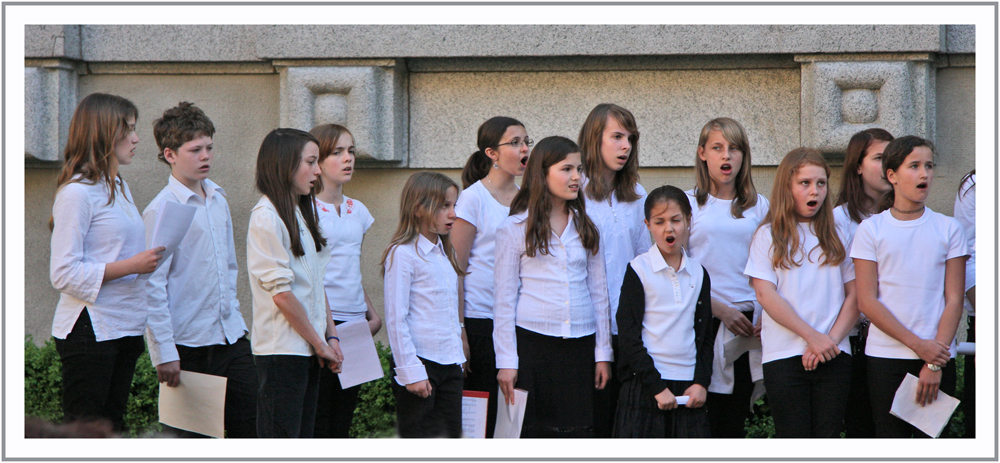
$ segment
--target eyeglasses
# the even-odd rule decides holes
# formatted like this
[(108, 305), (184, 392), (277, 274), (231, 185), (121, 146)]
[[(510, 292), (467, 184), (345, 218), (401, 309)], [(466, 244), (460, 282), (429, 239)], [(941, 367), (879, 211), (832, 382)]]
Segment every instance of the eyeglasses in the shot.
[(515, 138), (511, 141), (506, 143), (501, 143), (497, 145), (498, 147), (504, 145), (509, 145), (518, 150), (521, 146), (523, 144), (529, 147), (533, 146), (534, 141), (526, 136), (523, 140), (519, 138)]

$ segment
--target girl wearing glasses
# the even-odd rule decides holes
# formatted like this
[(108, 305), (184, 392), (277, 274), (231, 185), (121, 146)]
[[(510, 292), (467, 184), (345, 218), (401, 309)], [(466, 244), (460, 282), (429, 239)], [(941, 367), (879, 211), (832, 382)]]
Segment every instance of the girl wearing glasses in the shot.
[(497, 406), (497, 375), (493, 340), (494, 262), (496, 229), (509, 214), (511, 203), (518, 190), (514, 180), (523, 174), (528, 160), (529, 148), (533, 143), (521, 122), (509, 117), (497, 116), (486, 121), (478, 128), (477, 145), (479, 149), (471, 155), (462, 173), (463, 189), (456, 205), (456, 219), (451, 235), (459, 267), (469, 275), (459, 277), (459, 312), (464, 324), (462, 332), (468, 361), (465, 367), (465, 390), (487, 391), (490, 395), (487, 412), (487, 437), (492, 437), (495, 426)]
[[(578, 141), (587, 178), (584, 193), (588, 215), (597, 227), (600, 235), (600, 252), (604, 254), (610, 309), (612, 349), (617, 351), (618, 327), (616, 321), (620, 293), (627, 264), (637, 256), (649, 250), (651, 244), (648, 232), (643, 224), (644, 216), (643, 205), (646, 192), (638, 182), (638, 151), (639, 133), (635, 119), (631, 112), (621, 106), (604, 103), (594, 108), (585, 120), (578, 137)], [(595, 395), (595, 425), (596, 437), (611, 437), (612, 425), (621, 382), (614, 375), (616, 368), (612, 363), (612, 377), (607, 388)]]

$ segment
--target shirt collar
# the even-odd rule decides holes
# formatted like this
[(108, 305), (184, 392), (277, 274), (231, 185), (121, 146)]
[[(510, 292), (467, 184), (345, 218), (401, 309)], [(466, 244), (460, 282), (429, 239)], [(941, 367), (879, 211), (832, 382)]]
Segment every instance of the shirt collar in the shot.
[[(185, 203), (193, 196), (198, 197), (198, 195), (178, 180), (171, 174), (168, 180), (168, 186), (171, 191), (180, 202)], [(207, 178), (202, 181), (202, 186), (206, 194), (206, 202), (211, 201), (217, 191), (225, 197), (226, 194), (224, 189)]]
[[(652, 271), (659, 272), (669, 267), (656, 244), (654, 243), (648, 252)], [(686, 255), (686, 250), (682, 248), (682, 257), (680, 265), (678, 269), (676, 269), (675, 273), (687, 272), (688, 262), (688, 258)]]
[(436, 247), (443, 256), (444, 252), (442, 242), (443, 240), (439, 237), (438, 241), (436, 244), (427, 239), (423, 234), (418, 234), (417, 243), (417, 247), (421, 253), (421, 254), (426, 255), (430, 254)]

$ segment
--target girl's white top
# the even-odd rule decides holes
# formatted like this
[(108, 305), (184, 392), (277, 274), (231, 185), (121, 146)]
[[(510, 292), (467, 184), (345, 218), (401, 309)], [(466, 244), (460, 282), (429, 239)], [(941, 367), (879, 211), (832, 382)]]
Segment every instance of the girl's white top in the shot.
[(325, 339), (327, 315), (327, 307), (323, 283), (329, 253), (325, 248), (317, 251), (311, 234), (306, 227), (301, 211), (296, 208), (299, 235), (304, 255), (298, 258), (292, 255), (290, 236), (287, 229), (270, 200), (265, 194), (252, 209), (247, 237), (247, 265), (252, 299), (253, 317), (252, 347), (254, 355), (289, 355), (310, 356), (315, 354), (313, 347), (295, 331), (275, 304), (273, 296), (290, 290), (304, 309), (310, 323), (321, 338)]
[[(758, 193), (756, 205), (743, 212), (743, 218), (737, 219), (731, 215), (732, 200), (724, 200), (708, 195), (704, 206), (699, 206), (693, 189), (686, 192), (692, 209), (692, 221), (688, 252), (701, 263), (711, 277), (711, 297), (725, 302), (741, 311), (748, 312), (752, 308), (758, 317), (760, 310), (754, 291), (743, 273), (747, 263), (750, 245), (754, 232), (765, 217), (769, 206), (766, 198)], [(721, 324), (716, 335), (712, 377), (708, 390), (715, 393), (732, 394), (735, 378), (733, 363), (726, 363), (723, 353), (724, 344), (736, 336)], [(752, 350), (749, 355), (752, 380), (757, 381), (762, 378), (761, 350)]]
[[(833, 214), (835, 225), (841, 235), (846, 250), (849, 257), (851, 248), (859, 223), (853, 221), (850, 215), (846, 204), (842, 204), (833, 210)], [(848, 336), (857, 336), (861, 323), (867, 319), (864, 314), (860, 314), (858, 323)], [(866, 215), (863, 220), (869, 218)]]
[[(947, 260), (968, 255), (966, 235), (957, 220), (926, 208), (921, 218), (909, 221), (900, 221), (891, 216), (890, 209), (861, 222), (851, 250), (851, 258), (876, 262), (878, 270), (878, 300), (909, 330), (922, 339), (933, 339), (945, 307), (944, 287)], [(866, 354), (873, 357), (908, 359), (920, 358), (913, 351), (872, 324), (867, 339)], [(953, 340), (951, 355), (955, 356), (955, 345)]]
[(402, 385), (414, 383), (428, 378), (425, 367), (418, 357), (444, 365), (461, 364), (465, 362), (458, 312), (457, 273), (445, 253), (441, 239), (435, 244), (420, 234), (415, 241), (396, 246), (391, 250), (387, 259), (384, 280), (384, 309), (387, 332), (395, 364), (396, 381)]
[(603, 257), (602, 253), (592, 254), (583, 247), (572, 212), (562, 235), (550, 234), (549, 254), (536, 253), (535, 257), (527, 257), (525, 241), (528, 213), (524, 212), (506, 218), (497, 231), (494, 336), (497, 368), (518, 369), (518, 359), (514, 325), (548, 336), (577, 338), (596, 333), (595, 362), (611, 361), (609, 305)]
[(120, 179), (115, 179), (117, 186), (113, 205), (108, 204), (111, 192), (106, 183), (81, 183), (79, 174), (57, 191), (53, 206), (54, 227), (51, 238), (50, 277), (53, 287), (61, 293), (53, 321), (52, 336), (64, 340), (71, 331), (83, 309), (87, 307), (97, 342), (131, 336), (141, 336), (145, 330), (148, 311), (145, 289), (145, 280), (137, 280), (134, 274), (103, 283), (106, 264), (129, 258), (145, 250), (145, 231), (142, 218), (135, 206), (127, 183)]
[(339, 321), (348, 321), (365, 318), (367, 310), (361, 278), (360, 259), (363, 236), (373, 223), (374, 219), (366, 207), (360, 201), (344, 196), (339, 216), (335, 206), (316, 199), (316, 205), (319, 216), (319, 224), (322, 232), (327, 241), (330, 258), (325, 270), (324, 285), (333, 319)]
[(766, 198), (758, 194), (756, 205), (743, 212), (743, 218), (737, 219), (732, 216), (731, 211), (732, 200), (724, 200), (708, 195), (705, 205), (699, 207), (693, 190), (689, 190), (687, 194), (692, 208), (691, 230), (688, 249), (692, 257), (696, 258), (705, 268), (711, 277), (711, 293), (713, 298), (730, 303), (756, 300), (755, 293), (743, 273), (746, 267), (750, 245), (754, 232), (763, 220), (768, 210), (769, 204)]
[(646, 192), (641, 185), (636, 184), (635, 191), (641, 198), (632, 202), (619, 202), (615, 194), (610, 194), (610, 200), (595, 201), (585, 195), (587, 216), (594, 222), (600, 232), (600, 251), (604, 257), (608, 292), (610, 304), (611, 330), (612, 334), (618, 334), (616, 316), (625, 270), (631, 260), (649, 249), (651, 242), (648, 231), (644, 224), (644, 207)]
[[(841, 265), (826, 265), (819, 240), (809, 223), (798, 223), (798, 231), (801, 247), (795, 258), (802, 265), (789, 268), (773, 267), (771, 259), (773, 243), (770, 224), (763, 225), (754, 236), (750, 250), (750, 255), (745, 271), (745, 276), (770, 282), (776, 285), (778, 293), (804, 322), (821, 333), (829, 334), (845, 302), (845, 284), (855, 279), (853, 261), (846, 255)], [(769, 316), (766, 305), (763, 315), (761, 337), (763, 349), (763, 363), (802, 355), (807, 347), (806, 341), (791, 330), (781, 325)], [(850, 352), (849, 337), (845, 336), (837, 345), (842, 352)], [(845, 237), (838, 231), (843, 242)]]
[(695, 341), (694, 321), (698, 298), (701, 292), (705, 273), (698, 262), (682, 253), (682, 260), (676, 271), (667, 264), (656, 244), (630, 262), (642, 284), (645, 297), (645, 309), (642, 322), (641, 340), (663, 380), (691, 381), (694, 377), (697, 351)]
[(476, 227), (476, 231), (470, 252), (467, 270), (469, 274), (464, 277), (465, 318), (493, 319), (494, 266), (496, 229), (509, 214), (510, 208), (499, 203), (480, 180), (463, 191), (457, 200), (455, 210), (457, 217)]
[[(954, 218), (961, 224), (967, 237), (970, 256), (966, 263), (966, 280), (965, 287), (966, 291), (976, 286), (976, 273), (975, 269), (976, 257), (975, 210), (976, 201), (975, 174), (968, 178), (961, 186), (954, 205)], [(966, 297), (964, 305), (970, 316), (975, 316), (975, 310)]]

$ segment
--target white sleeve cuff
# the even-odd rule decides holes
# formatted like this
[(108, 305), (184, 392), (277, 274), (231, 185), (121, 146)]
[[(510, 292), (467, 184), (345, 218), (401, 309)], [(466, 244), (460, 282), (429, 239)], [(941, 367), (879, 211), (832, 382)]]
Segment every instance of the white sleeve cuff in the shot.
[(396, 375), (395, 379), (397, 383), (404, 386), (424, 380), (428, 379), (425, 366), (421, 365), (417, 365), (408, 367), (396, 367), (395, 370)]

